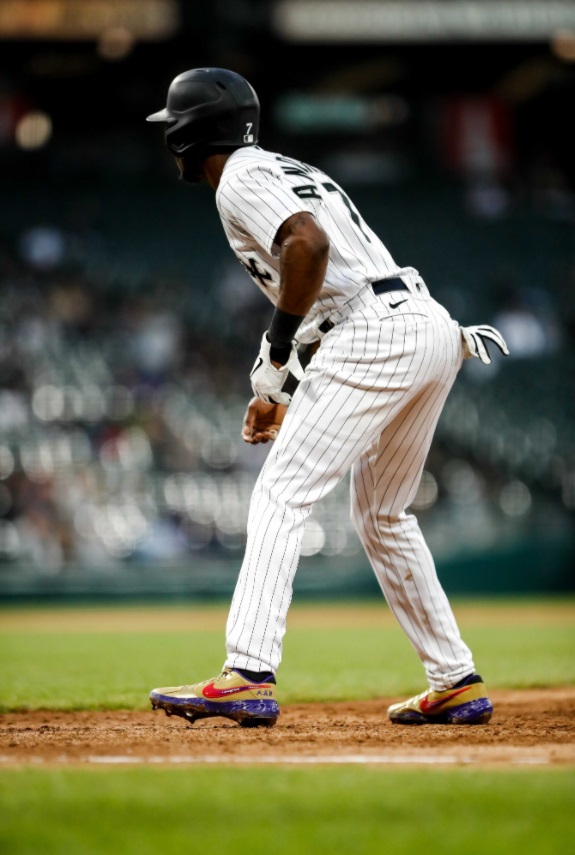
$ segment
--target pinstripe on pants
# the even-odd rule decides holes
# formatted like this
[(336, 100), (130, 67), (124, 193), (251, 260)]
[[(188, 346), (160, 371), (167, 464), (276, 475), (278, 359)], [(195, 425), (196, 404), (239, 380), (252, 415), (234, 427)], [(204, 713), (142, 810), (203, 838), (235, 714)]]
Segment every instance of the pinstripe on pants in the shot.
[(462, 360), (459, 328), (444, 309), (427, 295), (412, 295), (395, 310), (388, 305), (405, 297), (405, 291), (378, 296), (366, 291), (365, 305), (355, 310), (325, 336), (291, 402), (279, 436), (270, 452), (255, 487), (250, 506), (246, 552), (234, 594), (227, 626), (227, 666), (262, 671), (276, 671), (281, 661), (281, 647), (305, 523), (314, 503), (331, 491), (352, 466), (352, 518), (387, 601), (422, 660), (432, 689), (447, 688), (475, 669), (470, 652), (461, 639), (452, 610), (438, 580), (433, 560), (414, 516), (404, 513), (415, 496), (438, 419)]

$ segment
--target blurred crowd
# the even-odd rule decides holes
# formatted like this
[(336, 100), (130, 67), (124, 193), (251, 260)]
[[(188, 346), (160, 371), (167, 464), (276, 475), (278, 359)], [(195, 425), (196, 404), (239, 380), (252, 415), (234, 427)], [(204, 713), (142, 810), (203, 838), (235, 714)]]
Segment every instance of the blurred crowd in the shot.
[[(16, 243), (0, 247), (0, 558), (8, 566), (25, 566), (50, 575), (81, 565), (98, 568), (129, 562), (184, 562), (197, 552), (242, 555), (250, 493), (268, 448), (247, 446), (240, 438), (242, 418), (250, 393), (248, 374), (269, 309), (238, 264), (225, 269), (212, 293), (216, 322), (206, 326), (197, 313), (202, 294), (183, 280), (141, 282), (138, 288), (128, 288), (88, 272), (72, 239), (54, 228), (39, 226), (25, 232)], [(448, 402), (414, 507), (427, 525), (431, 546), (437, 551), (501, 536), (501, 521), (527, 527), (538, 496), (567, 512), (575, 509), (575, 416), (553, 362), (558, 353), (566, 370), (573, 346), (552, 305), (511, 285), (503, 294), (498, 314), (491, 319), (505, 335), (517, 364), (527, 362), (528, 372), (467, 364)], [(306, 531), (303, 554), (346, 555), (360, 550), (348, 518), (346, 482), (316, 509)]]

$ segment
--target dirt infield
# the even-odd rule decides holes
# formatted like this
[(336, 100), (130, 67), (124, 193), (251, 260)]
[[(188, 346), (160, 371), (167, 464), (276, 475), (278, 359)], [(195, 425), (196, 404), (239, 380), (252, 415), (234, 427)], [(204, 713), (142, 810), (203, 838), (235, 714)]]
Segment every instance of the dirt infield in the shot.
[(513, 765), (518, 764), (575, 765), (575, 687), (562, 688), (490, 692), (496, 711), (489, 726), (437, 726), (409, 727), (391, 724), (384, 713), (388, 704), (400, 699), (394, 698), (357, 702), (286, 705), (275, 728), (244, 729), (222, 719), (211, 719), (188, 726), (182, 719), (165, 717), (163, 713), (124, 711), (80, 712), (37, 711), (8, 713), (0, 716), (0, 767), (27, 765), (96, 764), (305, 763), (439, 764)]

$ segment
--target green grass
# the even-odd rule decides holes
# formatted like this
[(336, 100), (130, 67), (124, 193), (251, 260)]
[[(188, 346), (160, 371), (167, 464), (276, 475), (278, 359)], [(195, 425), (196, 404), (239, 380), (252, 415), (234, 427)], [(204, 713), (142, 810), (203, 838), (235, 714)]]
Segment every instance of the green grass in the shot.
[(289, 855), (352, 852), (356, 855), (426, 852), (509, 855), (553, 855), (566, 851), (573, 836), (573, 798), (575, 794), (575, 771), (565, 769), (494, 771), (471, 769), (440, 770), (422, 769), (295, 768), (229, 769), (204, 767), (181, 769), (149, 768), (14, 770), (0, 774), (0, 851), (16, 855), (39, 852), (43, 855), (114, 853), (141, 855), (193, 851), (248, 853), (258, 851)]
[[(280, 855), (352, 852), (356, 855), (402, 854), (438, 850), (444, 855), (553, 855), (565, 852), (574, 831), (575, 770), (563, 768), (416, 768), (335, 766), (315, 767), (213, 767), (208, 765), (179, 767), (4, 768), (0, 770), (0, 851), (15, 855), (70, 855), (174, 853), (200, 847), (217, 852), (252, 853), (257, 849)], [(0, 612), (0, 704), (4, 709), (46, 707), (63, 709), (94, 708), (147, 708), (149, 688), (208, 676), (218, 670), (224, 658), (225, 608), (174, 609), (7, 609)], [(280, 677), (281, 701), (362, 698), (397, 695), (422, 689), (426, 682), (418, 658), (384, 606), (317, 607), (309, 605), (292, 607)], [(524, 601), (455, 604), (460, 626), (489, 685), (495, 688), (575, 684), (575, 603)]]
[[(82, 611), (0, 611), (0, 709), (37, 708), (72, 709), (113, 708), (148, 708), (147, 694), (152, 687), (204, 679), (218, 672), (224, 659), (225, 609), (219, 608), (192, 615), (181, 609), (163, 610), (161, 622), (152, 608), (143, 610), (98, 609), (95, 618), (102, 624), (94, 631), (94, 610), (91, 621), (82, 626)], [(348, 620), (342, 612), (293, 606), (279, 678), (281, 701), (338, 700), (399, 695), (421, 690), (426, 685), (423, 670), (407, 639), (382, 605), (380, 610), (372, 605), (354, 606)], [(476, 664), (490, 687), (519, 687), (575, 684), (575, 609), (568, 603), (546, 603), (522, 601), (518, 604), (459, 605), (456, 609), (462, 633), (474, 653)], [(69, 626), (65, 625), (72, 615), (80, 615)], [(202, 629), (194, 629), (201, 617)], [(315, 615), (320, 626), (314, 628)]]

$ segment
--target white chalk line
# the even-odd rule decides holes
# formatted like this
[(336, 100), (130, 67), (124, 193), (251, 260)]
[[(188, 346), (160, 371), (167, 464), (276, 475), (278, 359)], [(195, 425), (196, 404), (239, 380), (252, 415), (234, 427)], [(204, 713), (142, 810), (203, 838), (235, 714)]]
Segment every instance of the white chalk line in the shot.
[[(201, 756), (177, 755), (154, 756), (112, 755), (89, 755), (73, 757), (62, 755), (51, 758), (36, 756), (27, 757), (24, 763), (33, 765), (76, 764), (113, 765), (186, 765), (320, 765), (324, 764), (347, 765), (469, 765), (473, 764), (506, 766), (511, 765), (548, 765), (554, 761), (550, 755), (513, 757), (503, 760), (496, 760), (488, 757), (444, 755), (413, 755), (383, 754), (376, 755), (268, 755), (264, 757), (238, 756), (233, 757), (207, 755)], [(6, 755), (0, 755), (0, 763), (22, 764), (22, 760)]]

